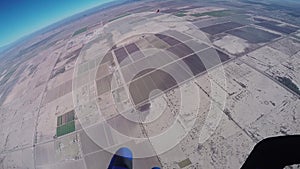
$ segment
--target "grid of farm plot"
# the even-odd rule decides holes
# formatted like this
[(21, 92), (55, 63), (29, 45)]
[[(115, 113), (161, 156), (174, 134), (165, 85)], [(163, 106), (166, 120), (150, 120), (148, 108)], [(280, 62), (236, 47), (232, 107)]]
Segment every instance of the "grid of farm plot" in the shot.
[[(129, 109), (126, 105), (129, 105), (130, 102), (137, 108), (148, 103), (150, 94), (154, 90), (158, 90), (165, 92), (199, 75), (204, 73), (208, 70), (221, 64), (221, 63), (229, 60), (230, 56), (218, 50), (196, 40), (192, 37), (183, 33), (174, 30), (170, 30), (159, 34), (148, 34), (143, 36), (136, 41), (131, 43), (118, 46), (116, 46), (107, 53), (99, 65), (96, 76), (97, 93), (100, 99), (110, 98), (111, 104), (100, 104), (100, 110), (104, 111), (108, 108), (114, 107), (115, 110), (123, 112)], [(115, 65), (113, 64), (117, 64), (117, 70), (120, 74), (121, 78), (121, 84), (119, 88), (112, 88), (112, 81), (114, 80), (113, 71), (109, 70)], [(110, 105), (107, 107), (102, 107), (102, 106)], [(154, 51), (151, 49), (158, 49)]]

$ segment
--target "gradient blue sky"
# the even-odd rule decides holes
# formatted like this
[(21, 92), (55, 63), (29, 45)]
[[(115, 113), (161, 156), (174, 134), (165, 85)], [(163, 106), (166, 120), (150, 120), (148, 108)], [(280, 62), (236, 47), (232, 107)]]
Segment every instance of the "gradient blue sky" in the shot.
[(4, 46), (15, 41), (24, 36), (34, 32), (42, 28), (65, 18), (72, 15), (83, 11), (88, 9), (115, 0), (0, 0), (0, 47)]

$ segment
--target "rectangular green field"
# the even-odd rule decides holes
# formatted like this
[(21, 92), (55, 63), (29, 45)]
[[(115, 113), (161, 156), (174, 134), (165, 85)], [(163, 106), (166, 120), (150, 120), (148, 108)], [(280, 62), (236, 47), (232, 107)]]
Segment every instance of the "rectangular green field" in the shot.
[(215, 11), (209, 12), (199, 13), (191, 14), (191, 16), (197, 17), (206, 16), (221, 17), (228, 16), (234, 14), (234, 12), (232, 11), (227, 10), (224, 10), (220, 11)]
[(188, 158), (184, 160), (178, 163), (178, 164), (180, 168), (184, 168), (192, 164), (189, 158)]
[(61, 126), (57, 127), (56, 132), (56, 136), (59, 137), (61, 136), (75, 131), (75, 122), (73, 121), (71, 121)]
[(131, 15), (130, 13), (125, 13), (127, 14), (120, 15), (114, 18), (109, 20), (108, 22), (111, 22), (124, 17)]
[(187, 15), (187, 13), (186, 15), (187, 11), (180, 11), (174, 14), (174, 15), (178, 17), (183, 17)]
[(73, 37), (77, 35), (87, 31), (87, 27), (83, 27), (85, 28), (82, 28), (74, 32), (72, 36)]
[(74, 110), (70, 111), (69, 112), (57, 117), (57, 123), (56, 136), (58, 137), (72, 132), (75, 131), (75, 121), (74, 123), (75, 118), (75, 114)]

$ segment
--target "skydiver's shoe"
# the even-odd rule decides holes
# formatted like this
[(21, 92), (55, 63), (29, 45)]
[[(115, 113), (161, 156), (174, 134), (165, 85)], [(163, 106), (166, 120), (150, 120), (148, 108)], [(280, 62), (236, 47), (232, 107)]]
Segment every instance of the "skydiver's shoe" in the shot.
[(131, 150), (130, 150), (127, 148), (120, 148), (112, 158), (112, 159), (108, 167), (108, 169), (132, 169), (132, 162), (133, 156)]
[[(132, 153), (130, 149), (123, 147), (125, 148), (120, 148), (112, 158), (112, 159), (109, 165), (108, 169), (133, 169), (132, 165), (133, 161), (133, 157)], [(154, 167), (151, 169), (161, 169), (158, 167)]]

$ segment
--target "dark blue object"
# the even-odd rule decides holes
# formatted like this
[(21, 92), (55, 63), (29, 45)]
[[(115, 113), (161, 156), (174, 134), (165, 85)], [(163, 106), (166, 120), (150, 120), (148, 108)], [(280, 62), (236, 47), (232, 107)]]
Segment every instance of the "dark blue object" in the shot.
[(112, 158), (112, 159), (108, 167), (108, 169), (132, 169), (132, 160), (133, 156), (131, 150), (127, 148), (123, 147), (125, 148), (120, 148)]
[[(133, 163), (132, 165), (133, 159), (133, 155), (130, 149), (123, 147), (118, 150), (112, 158), (112, 159), (108, 167), (108, 169), (133, 169)], [(151, 169), (161, 169), (158, 167), (154, 167)]]

